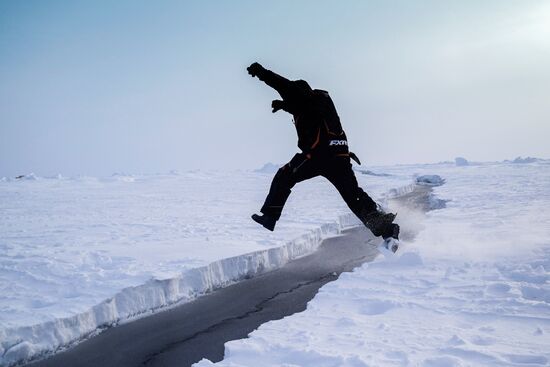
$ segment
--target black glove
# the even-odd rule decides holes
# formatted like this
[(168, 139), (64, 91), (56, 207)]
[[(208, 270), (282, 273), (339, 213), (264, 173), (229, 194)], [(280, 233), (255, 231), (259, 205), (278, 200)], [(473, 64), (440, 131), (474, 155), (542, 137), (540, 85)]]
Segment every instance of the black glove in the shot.
[(285, 102), (281, 100), (273, 100), (271, 105), (273, 110), (271, 111), (274, 113), (284, 108), (284, 104)]
[(255, 77), (265, 71), (265, 68), (261, 65), (258, 63), (256, 62), (252, 64), (247, 68), (248, 73), (253, 77)]

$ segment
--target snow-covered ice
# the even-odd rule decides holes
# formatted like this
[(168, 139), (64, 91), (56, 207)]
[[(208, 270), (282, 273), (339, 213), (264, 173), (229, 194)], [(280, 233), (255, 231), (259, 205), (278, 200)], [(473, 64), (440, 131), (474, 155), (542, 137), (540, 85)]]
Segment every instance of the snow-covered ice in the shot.
[[(296, 186), (275, 232), (266, 231), (251, 220), (250, 215), (261, 207), (273, 175), (254, 172), (195, 171), (160, 175), (135, 175), (117, 174), (107, 178), (82, 177), (70, 178), (60, 176), (45, 178), (33, 175), (20, 179), (1, 179), (0, 185), (0, 365), (11, 363), (58, 348), (87, 336), (100, 327), (179, 302), (185, 301), (244, 277), (281, 266), (288, 260), (314, 251), (324, 237), (338, 234), (343, 227), (358, 223), (332, 186), (324, 179), (318, 178)], [(362, 181), (375, 197), (381, 197), (387, 188), (411, 183), (412, 175), (406, 172), (390, 179), (374, 178)]]
[[(267, 232), (248, 218), (261, 206), (273, 173), (249, 172), (197, 171), (162, 175), (114, 175), (108, 178), (39, 177), (0, 179), (0, 364), (7, 364), (64, 346), (93, 332), (99, 327), (192, 298), (247, 276), (280, 266), (290, 259), (314, 251), (322, 238), (339, 233), (343, 226), (358, 224), (333, 187), (321, 177), (296, 186), (275, 232)], [(247, 340), (228, 343), (226, 365), (250, 365), (265, 352), (272, 359), (262, 359), (263, 365), (392, 365), (499, 365), (546, 364), (550, 358), (543, 345), (550, 345), (548, 270), (550, 165), (545, 160), (522, 165), (507, 163), (457, 167), (453, 164), (382, 167), (371, 168), (384, 176), (358, 175), (359, 183), (381, 201), (411, 192), (415, 178), (439, 175), (442, 186), (434, 186), (433, 200), (450, 199), (447, 208), (425, 216), (399, 209), (398, 220), (403, 227), (423, 229), (413, 243), (404, 244), (400, 257), (385, 259), (360, 269), (323, 288), (304, 313), (285, 320), (264, 325)]]
[[(412, 170), (419, 175), (436, 173), (447, 180), (445, 185), (433, 188), (437, 196), (449, 200), (446, 208), (421, 215), (406, 213), (402, 217), (422, 229), (412, 242), (403, 244), (395, 256), (379, 257), (374, 263), (366, 264), (351, 273), (343, 273), (337, 281), (325, 285), (302, 313), (264, 324), (247, 338), (226, 343), (225, 359), (216, 366), (529, 366), (549, 366), (550, 362), (550, 167), (546, 161), (521, 165), (509, 163), (469, 166), (441, 165), (385, 168), (385, 172), (397, 174)], [(201, 367), (213, 365), (210, 361), (204, 360), (195, 365)]]
[(441, 177), (438, 175), (423, 175), (416, 178), (416, 184), (420, 185), (429, 186), (440, 186), (444, 184), (445, 180)]

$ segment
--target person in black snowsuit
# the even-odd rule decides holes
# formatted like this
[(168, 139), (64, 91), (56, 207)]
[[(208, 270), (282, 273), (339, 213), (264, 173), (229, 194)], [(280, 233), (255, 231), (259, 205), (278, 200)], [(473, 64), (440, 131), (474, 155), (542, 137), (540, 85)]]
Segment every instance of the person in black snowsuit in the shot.
[(283, 110), (293, 115), (294, 121), (298, 136), (298, 146), (302, 152), (295, 155), (289, 162), (279, 169), (274, 177), (268, 194), (261, 211), (262, 215), (253, 214), (252, 219), (272, 231), (295, 184), (320, 175), (328, 179), (336, 188), (353, 213), (377, 236), (398, 238), (399, 226), (392, 222), (396, 215), (379, 211), (377, 205), (368, 194), (359, 187), (351, 163), (350, 158), (360, 163), (356, 156), (349, 151), (346, 135), (342, 128), (336, 109), (327, 91), (311, 88), (305, 80), (291, 81), (265, 68), (258, 63), (254, 63), (246, 69), (252, 77), (257, 77), (278, 92), (282, 99), (272, 101), (272, 113)]

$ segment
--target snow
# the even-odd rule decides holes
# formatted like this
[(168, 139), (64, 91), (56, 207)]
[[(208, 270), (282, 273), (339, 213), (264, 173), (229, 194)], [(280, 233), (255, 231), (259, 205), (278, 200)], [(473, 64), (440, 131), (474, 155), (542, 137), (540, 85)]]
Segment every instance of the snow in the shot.
[(377, 173), (370, 170), (366, 170), (357, 168), (355, 170), (356, 172), (360, 172), (362, 174), (376, 176), (384, 177), (391, 176), (390, 174), (384, 173)]
[(445, 182), (445, 180), (438, 175), (423, 175), (416, 178), (416, 184), (420, 185), (431, 186), (442, 186)]
[[(118, 173), (106, 178), (57, 176), (48, 178), (28, 174), (29, 179), (4, 179), (0, 181), (0, 365), (8, 365), (59, 349), (95, 333), (102, 328), (189, 300), (235, 281), (281, 266), (289, 260), (315, 251), (322, 239), (340, 233), (341, 229), (358, 223), (332, 186), (324, 179), (318, 178), (296, 186), (275, 232), (266, 231), (251, 220), (249, 215), (259, 210), (270, 185), (272, 174), (238, 171), (194, 171), (157, 175), (134, 175)], [(411, 173), (405, 173), (391, 178), (373, 178), (362, 182), (374, 197), (381, 197), (387, 188), (412, 182)]]
[[(341, 229), (358, 223), (330, 184), (321, 177), (296, 186), (275, 232), (267, 232), (248, 218), (260, 208), (273, 174), (238, 171), (194, 171), (153, 175), (116, 174), (107, 178), (55, 176), (47, 179), (30, 173), (26, 179), (0, 178), (0, 365), (8, 365), (53, 351), (95, 334), (102, 328), (187, 301), (238, 280), (284, 265), (287, 261), (314, 251), (322, 239), (339, 233)], [(324, 287), (303, 313), (261, 326), (249, 339), (227, 343), (224, 366), (268, 365), (335, 365), (339, 366), (394, 365), (456, 366), (469, 365), (548, 365), (550, 339), (548, 270), (550, 266), (550, 167), (545, 160), (522, 164), (508, 162), (457, 167), (454, 163), (368, 168), (385, 175), (357, 175), (361, 186), (384, 204), (415, 189), (415, 180), (428, 184), (428, 209), (442, 209), (426, 214), (397, 207), (398, 219), (405, 233), (417, 232), (416, 239), (404, 242), (396, 257), (388, 254)]]
[[(384, 168), (385, 172), (399, 175), (406, 171), (421, 175), (435, 172), (445, 178), (446, 184), (432, 189), (438, 197), (450, 200), (445, 208), (424, 214), (400, 213), (397, 217), (420, 230), (413, 240), (402, 242), (399, 252), (393, 256), (388, 253), (324, 286), (309, 304), (304, 312), (264, 324), (247, 338), (226, 343), (224, 360), (215, 365), (220, 366), (529, 366), (550, 366), (550, 183), (550, 166), (536, 162), (521, 165), (509, 163), (457, 167), (453, 164)], [(194, 365), (202, 367), (214, 365), (211, 361), (204, 360)]]

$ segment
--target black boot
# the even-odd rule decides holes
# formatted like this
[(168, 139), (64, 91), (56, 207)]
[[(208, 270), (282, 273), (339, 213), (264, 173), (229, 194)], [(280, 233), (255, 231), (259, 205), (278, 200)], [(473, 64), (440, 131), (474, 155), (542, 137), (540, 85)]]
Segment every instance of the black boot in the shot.
[(273, 231), (277, 220), (267, 215), (261, 215), (253, 214), (251, 217), (254, 221), (260, 224), (267, 229), (271, 231)]
[(366, 227), (376, 236), (381, 236), (385, 239), (389, 237), (393, 237), (397, 239), (399, 232), (399, 225), (392, 223), (396, 215), (392, 213), (384, 213), (376, 210), (365, 214), (361, 218)]
[(390, 224), (386, 226), (382, 235), (383, 239), (385, 240), (389, 238), (393, 238), (397, 240), (399, 239), (399, 235), (400, 229), (399, 225), (395, 223), (390, 223)]

